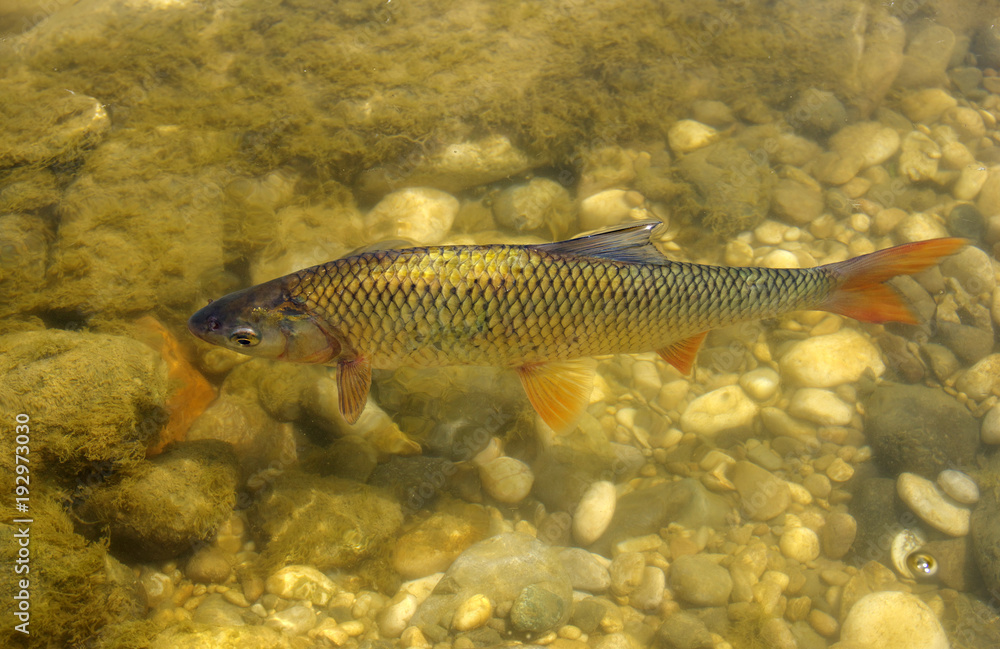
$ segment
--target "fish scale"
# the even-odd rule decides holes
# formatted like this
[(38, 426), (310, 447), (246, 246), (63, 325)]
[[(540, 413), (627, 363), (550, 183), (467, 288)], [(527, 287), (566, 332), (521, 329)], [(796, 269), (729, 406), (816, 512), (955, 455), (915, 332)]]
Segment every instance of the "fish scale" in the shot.
[(822, 268), (796, 271), (794, 275), (784, 269), (708, 267), (672, 261), (657, 265), (567, 256), (539, 251), (529, 246), (455, 246), (372, 252), (301, 271), (291, 291), (293, 300), (300, 301), (366, 354), (374, 368), (463, 364), (514, 366), (587, 356), (647, 351), (724, 324), (765, 317), (824, 300), (836, 284), (836, 277)]
[(943, 239), (911, 243), (811, 269), (728, 268), (669, 261), (649, 241), (656, 222), (637, 222), (568, 241), (538, 245), (445, 246), (366, 252), (310, 268), (225, 296), (191, 316), (188, 329), (201, 338), (244, 353), (288, 361), (336, 365), (340, 411), (349, 423), (358, 420), (368, 398), (372, 369), (473, 364), (516, 368), (529, 400), (543, 420), (555, 430), (567, 429), (588, 403), (594, 372), (593, 355), (653, 351), (686, 374), (707, 331), (721, 326), (783, 314), (803, 308), (821, 309), (869, 322), (917, 322), (915, 316), (885, 282), (896, 275), (917, 273), (964, 245), (964, 239)]

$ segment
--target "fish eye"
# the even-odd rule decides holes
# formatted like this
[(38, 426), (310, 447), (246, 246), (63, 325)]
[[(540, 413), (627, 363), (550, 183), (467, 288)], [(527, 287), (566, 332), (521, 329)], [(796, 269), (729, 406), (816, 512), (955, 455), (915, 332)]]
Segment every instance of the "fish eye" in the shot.
[(259, 343), (259, 337), (253, 329), (246, 327), (240, 327), (231, 334), (229, 340), (235, 344), (246, 347), (253, 346)]
[(907, 565), (916, 576), (921, 577), (929, 577), (936, 574), (938, 567), (936, 559), (930, 554), (923, 552), (913, 552), (906, 559)]

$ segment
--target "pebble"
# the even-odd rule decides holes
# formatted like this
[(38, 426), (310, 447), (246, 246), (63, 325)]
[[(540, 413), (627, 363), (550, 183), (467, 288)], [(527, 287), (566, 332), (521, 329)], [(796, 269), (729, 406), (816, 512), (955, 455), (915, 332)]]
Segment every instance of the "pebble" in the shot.
[(707, 557), (700, 555), (685, 555), (678, 558), (671, 564), (669, 572), (669, 585), (677, 598), (694, 606), (702, 607), (713, 606), (723, 606), (728, 602), (733, 586), (733, 581), (728, 571)]
[(664, 571), (660, 568), (655, 566), (648, 566), (643, 569), (642, 578), (638, 586), (629, 594), (629, 604), (636, 609), (644, 611), (655, 611), (662, 604), (666, 590), (666, 579)]
[(826, 499), (830, 494), (832, 487), (830, 479), (826, 475), (819, 473), (813, 473), (803, 478), (802, 486), (806, 488), (813, 497), (817, 498)]
[(963, 374), (959, 378), (954, 385), (956, 389), (973, 399), (979, 401), (993, 395), (1000, 395), (1000, 354), (990, 354), (977, 362)]
[(972, 478), (963, 472), (951, 469), (943, 470), (938, 476), (937, 482), (944, 492), (958, 502), (964, 504), (975, 504), (979, 499), (980, 495), (978, 487)]
[(709, 392), (693, 400), (681, 416), (680, 427), (685, 432), (708, 437), (712, 437), (722, 431), (749, 427), (760, 408), (738, 385), (730, 385)]
[(468, 631), (486, 625), (493, 613), (493, 606), (488, 597), (482, 594), (476, 594), (462, 602), (456, 610), (451, 622), (452, 629), (459, 631)]
[(831, 148), (841, 154), (855, 154), (861, 157), (865, 168), (884, 163), (898, 151), (900, 144), (900, 136), (896, 130), (876, 122), (858, 122), (844, 127), (831, 137), (829, 143)]
[(937, 88), (928, 88), (910, 93), (903, 97), (901, 104), (902, 112), (912, 121), (930, 125), (935, 122), (948, 110), (957, 106), (957, 100), (944, 90)]
[(617, 499), (617, 494), (614, 484), (608, 481), (598, 481), (590, 485), (584, 493), (573, 516), (573, 536), (582, 545), (588, 545), (594, 542), (605, 532), (613, 517)]
[(185, 571), (188, 578), (197, 583), (224, 583), (231, 573), (231, 559), (226, 553), (214, 548), (209, 547), (198, 551), (189, 560)]
[(779, 546), (783, 555), (788, 558), (803, 563), (815, 560), (819, 556), (820, 544), (817, 534), (811, 529), (803, 527), (786, 528), (779, 541)]
[(919, 517), (934, 528), (951, 536), (963, 536), (968, 534), (971, 514), (970, 510), (956, 506), (948, 502), (944, 495), (935, 484), (912, 473), (901, 473), (897, 479), (897, 492), (901, 500)]
[(246, 621), (243, 616), (244, 612), (241, 608), (227, 601), (216, 592), (207, 596), (192, 613), (192, 622), (220, 627), (238, 627), (246, 625)]
[(805, 339), (794, 344), (779, 360), (779, 369), (783, 379), (807, 388), (827, 388), (857, 381), (866, 370), (871, 370), (878, 378), (885, 370), (880, 351), (864, 335), (853, 329), (845, 328), (834, 333)]
[(715, 128), (690, 119), (682, 119), (673, 124), (668, 131), (668, 139), (671, 149), (676, 153), (687, 153), (704, 147), (718, 139), (719, 133)]
[(899, 159), (899, 167), (900, 173), (908, 177), (911, 181), (916, 182), (933, 179), (938, 171), (938, 166), (941, 155), (940, 147), (928, 136), (918, 131), (912, 131), (903, 139)]
[(448, 193), (435, 189), (424, 187), (404, 189), (387, 195), (373, 207), (366, 217), (366, 223), (373, 240), (403, 238), (418, 244), (427, 245), (440, 243), (448, 234), (459, 211), (459, 201)]
[(775, 395), (778, 389), (780, 382), (779, 374), (774, 370), (768, 367), (761, 367), (741, 375), (739, 380), (739, 384), (749, 396), (758, 401), (766, 401)]
[(571, 209), (571, 203), (568, 192), (561, 184), (547, 178), (534, 178), (526, 184), (513, 185), (501, 191), (492, 204), (492, 212), (500, 225), (520, 233), (546, 229), (546, 234), (559, 237), (567, 232)]
[(582, 230), (595, 230), (618, 224), (628, 219), (633, 209), (641, 206), (644, 200), (643, 196), (637, 192), (618, 189), (607, 189), (592, 195), (580, 201), (578, 221)]
[(713, 635), (708, 629), (704, 621), (693, 613), (686, 611), (678, 611), (666, 618), (660, 626), (656, 634), (657, 647), (664, 649), (712, 649), (717, 646), (713, 640)]
[(820, 635), (826, 637), (832, 637), (837, 633), (839, 626), (836, 619), (830, 615), (818, 609), (811, 609), (807, 617), (807, 620), (810, 626)]
[(785, 250), (777, 249), (770, 252), (761, 259), (759, 265), (766, 268), (799, 268), (801, 265), (797, 256), (792, 252)]
[(746, 516), (754, 520), (764, 521), (772, 519), (785, 511), (791, 503), (791, 493), (786, 482), (776, 477), (768, 471), (750, 462), (741, 461), (734, 464), (729, 473), (729, 478), (741, 496), (741, 509)]
[(527, 496), (531, 489), (534, 479), (531, 469), (524, 463), (514, 458), (503, 456), (495, 459), (479, 468), (479, 472), (483, 487), (487, 494), (501, 502), (515, 505)]
[(917, 596), (907, 593), (890, 591), (872, 593), (861, 598), (852, 606), (841, 628), (841, 644), (851, 647), (866, 647), (872, 649), (948, 649), (950, 645), (944, 630), (933, 611)]
[(857, 523), (853, 516), (844, 512), (832, 512), (827, 517), (825, 524), (821, 530), (821, 543), (824, 555), (828, 558), (836, 560), (845, 556), (853, 544), (857, 534)]
[(437, 511), (421, 521), (396, 538), (392, 562), (393, 568), (405, 579), (413, 579), (444, 571), (467, 547), (487, 536), (490, 523), (488, 513), (480, 505), (453, 503), (445, 509)]
[(389, 605), (377, 614), (377, 623), (382, 636), (386, 638), (396, 638), (400, 636), (409, 624), (417, 609), (419, 604), (417, 597), (408, 593), (401, 596), (397, 595)]
[(531, 584), (522, 590), (514, 602), (510, 610), (510, 618), (512, 626), (518, 631), (536, 633), (544, 632), (559, 624), (560, 620), (564, 620), (569, 615), (569, 604), (559, 595), (538, 584)]
[(801, 388), (794, 393), (788, 405), (788, 412), (792, 415), (820, 425), (829, 426), (844, 426), (849, 424), (854, 415), (854, 407), (846, 403), (835, 394), (828, 390), (813, 388)]
[(630, 594), (641, 582), (646, 560), (641, 552), (625, 552), (615, 557), (609, 568), (611, 579), (611, 592), (616, 595), (623, 596)]
[[(824, 208), (823, 196), (819, 187), (807, 184), (788, 178), (782, 178), (775, 185), (772, 195), (772, 208), (776, 214), (791, 223), (799, 225), (808, 224), (822, 213)], [(757, 227), (755, 234), (760, 242), (769, 245), (776, 245), (783, 240), (783, 236), (776, 241), (771, 233), (764, 232), (764, 238), (759, 235)]]
[(1000, 444), (1000, 403), (990, 409), (984, 417), (981, 424), (981, 439), (983, 443), (993, 445)]
[(950, 236), (942, 224), (929, 214), (921, 212), (917, 212), (907, 216), (900, 221), (893, 230), (902, 243), (919, 241)]
[(966, 165), (962, 168), (959, 176), (952, 188), (952, 194), (957, 200), (971, 201), (975, 199), (984, 186), (989, 174), (988, 168), (979, 163), (971, 163)]
[(830, 480), (840, 483), (851, 479), (855, 473), (855, 469), (841, 458), (838, 457), (832, 461), (825, 471)]
[(563, 548), (559, 554), (559, 558), (571, 581), (574, 590), (586, 591), (597, 594), (605, 592), (610, 588), (611, 582), (609, 570), (606, 559), (581, 548)]
[(337, 591), (336, 584), (318, 570), (309, 566), (299, 565), (290, 565), (282, 568), (267, 578), (265, 585), (266, 592), (276, 595), (284, 599), (306, 600), (317, 606), (326, 606)]
[(311, 607), (300, 605), (295, 605), (269, 615), (264, 621), (264, 625), (290, 635), (302, 635), (314, 627), (317, 621), (317, 616)]
[(864, 158), (857, 154), (841, 154), (834, 152), (826, 152), (817, 157), (813, 166), (813, 173), (817, 180), (832, 185), (841, 185), (850, 181), (860, 172), (864, 165)]
[(940, 267), (942, 274), (955, 278), (970, 296), (977, 296), (987, 293), (991, 293), (996, 286), (996, 276), (991, 258), (986, 252), (974, 246), (966, 246), (961, 251), (942, 260)]

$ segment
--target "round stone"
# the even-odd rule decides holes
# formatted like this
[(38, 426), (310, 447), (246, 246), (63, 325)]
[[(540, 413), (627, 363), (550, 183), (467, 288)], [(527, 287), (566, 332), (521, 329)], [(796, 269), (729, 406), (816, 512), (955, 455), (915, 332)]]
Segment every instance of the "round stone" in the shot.
[(300, 565), (290, 565), (279, 570), (270, 576), (265, 583), (265, 588), (267, 592), (285, 599), (307, 600), (318, 606), (326, 606), (337, 591), (336, 585), (320, 571), (312, 567)]
[(467, 631), (481, 627), (488, 622), (493, 612), (493, 606), (488, 597), (482, 594), (476, 594), (462, 602), (456, 610), (451, 623), (452, 630), (461, 631)]
[(989, 444), (993, 445), (1000, 444), (1000, 404), (997, 404), (987, 412), (982, 421), (981, 426), (981, 439), (984, 444)]
[(813, 388), (803, 388), (796, 391), (790, 401), (788, 408), (789, 413), (794, 416), (823, 426), (844, 426), (849, 424), (854, 414), (854, 407), (846, 403), (835, 394), (828, 390)]
[(946, 635), (934, 612), (921, 600), (913, 594), (893, 591), (882, 591), (863, 596), (851, 608), (841, 628), (841, 644), (852, 647), (867, 647), (873, 649), (948, 649), (949, 643)]
[(834, 512), (828, 515), (826, 522), (821, 531), (823, 552), (826, 557), (832, 559), (839, 559), (847, 554), (855, 540), (857, 533), (857, 523), (853, 516), (843, 512)]
[(917, 516), (936, 529), (952, 536), (963, 536), (968, 534), (971, 514), (969, 510), (949, 503), (937, 485), (912, 473), (901, 473), (897, 480), (897, 492), (900, 498)]
[(806, 339), (794, 344), (778, 363), (782, 377), (803, 387), (818, 388), (827, 388), (857, 381), (867, 369), (879, 377), (886, 371), (879, 351), (864, 335), (853, 329), (845, 328), (833, 333)]
[(224, 583), (231, 573), (232, 562), (229, 556), (220, 550), (213, 548), (205, 548), (195, 553), (188, 562), (186, 569), (186, 574), (188, 578), (197, 583)]
[(722, 606), (727, 605), (733, 586), (733, 582), (728, 570), (720, 566), (709, 558), (699, 555), (685, 555), (678, 558), (671, 564), (669, 572), (669, 583), (677, 598), (697, 607)]
[(681, 416), (681, 429), (686, 432), (711, 437), (725, 430), (745, 428), (749, 426), (758, 413), (759, 407), (738, 385), (730, 385), (709, 392), (693, 400)]
[(973, 504), (979, 501), (980, 493), (978, 487), (973, 479), (963, 472), (951, 469), (948, 469), (941, 472), (938, 476), (937, 482), (944, 492), (958, 502), (964, 504)]
[(676, 122), (668, 131), (668, 139), (671, 149), (678, 153), (687, 153), (706, 146), (716, 140), (720, 134), (715, 128), (690, 119), (684, 119)]
[(768, 471), (748, 461), (735, 462), (729, 472), (729, 478), (739, 493), (741, 500), (741, 508), (745, 516), (752, 519), (763, 521), (769, 520), (784, 512), (791, 503), (791, 493), (787, 482), (776, 477)]
[(520, 631), (531, 632), (540, 632), (545, 631), (556, 625), (563, 616), (565, 603), (560, 596), (536, 584), (532, 584), (525, 588), (516, 598), (510, 611), (510, 619), (514, 628)]
[(820, 546), (817, 534), (807, 527), (793, 527), (785, 530), (780, 539), (779, 546), (783, 555), (790, 559), (803, 563), (814, 560), (819, 556)]
[(599, 481), (590, 485), (581, 498), (573, 517), (573, 536), (582, 545), (589, 545), (598, 539), (606, 530), (611, 521), (615, 511), (617, 493), (614, 484), (608, 481)]
[(739, 383), (746, 393), (754, 399), (760, 401), (765, 401), (771, 398), (777, 391), (780, 381), (778, 373), (769, 367), (761, 367), (744, 374), (740, 376)]
[(503, 456), (495, 459), (481, 467), (479, 471), (484, 490), (492, 497), (501, 502), (515, 505), (526, 497), (530, 491), (534, 479), (530, 468), (524, 463), (514, 458)]

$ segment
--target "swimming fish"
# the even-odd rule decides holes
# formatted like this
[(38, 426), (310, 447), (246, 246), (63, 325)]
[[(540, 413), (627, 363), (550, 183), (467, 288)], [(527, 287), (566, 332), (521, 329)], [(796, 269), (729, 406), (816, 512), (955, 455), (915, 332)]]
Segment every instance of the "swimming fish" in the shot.
[(895, 276), (920, 272), (967, 243), (964, 239), (946, 238), (905, 244), (833, 264), (803, 269), (711, 266), (670, 261), (649, 241), (657, 221), (642, 221), (566, 241), (536, 245), (465, 245), (367, 251), (306, 269), (222, 297), (192, 315), (187, 326), (198, 338), (245, 354), (287, 361), (337, 366), (340, 411), (348, 422), (356, 422), (368, 398), (372, 368), (424, 367), (466, 364), (508, 367), (517, 371), (529, 400), (541, 418), (556, 431), (566, 430), (589, 403), (596, 355), (653, 351), (686, 375), (691, 369), (698, 349), (709, 330), (744, 321), (767, 318), (802, 309), (825, 310), (864, 321), (917, 323), (917, 318), (885, 281)]

